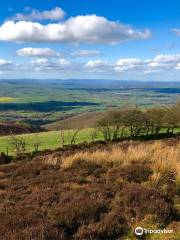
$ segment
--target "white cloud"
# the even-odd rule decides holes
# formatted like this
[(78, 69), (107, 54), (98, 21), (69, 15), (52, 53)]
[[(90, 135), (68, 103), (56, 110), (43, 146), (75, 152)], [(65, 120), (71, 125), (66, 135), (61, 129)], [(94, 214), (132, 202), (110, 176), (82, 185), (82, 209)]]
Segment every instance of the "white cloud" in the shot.
[(107, 61), (103, 61), (98, 59), (99, 60), (92, 60), (88, 61), (85, 65), (85, 67), (90, 68), (95, 68), (102, 67), (103, 65), (103, 67), (108, 65), (108, 62)]
[(106, 61), (104, 61), (99, 59), (97, 60), (91, 60), (89, 61), (84, 65), (85, 69), (86, 69), (92, 72), (104, 72), (111, 71), (112, 69), (112, 68), (111, 64)]
[(4, 70), (11, 68), (13, 65), (12, 61), (8, 61), (3, 59), (0, 59), (0, 68), (1, 70), (6, 69)]
[(76, 61), (74, 62), (67, 59), (61, 58), (45, 58), (47, 57), (36, 58), (31, 61), (30, 64), (24, 65), (18, 65), (6, 60), (0, 59), (0, 71), (4, 72), (5, 71), (40, 71), (45, 73), (47, 72), (57, 73), (61, 72), (65, 74), (74, 74), (78, 73), (87, 74), (87, 73), (92, 74), (102, 74), (114, 76), (119, 76), (119, 74), (122, 76), (132, 76), (137, 77), (150, 74), (159, 74), (163, 75), (177, 73), (175, 72), (180, 71), (180, 54), (165, 55), (161, 54), (162, 55), (158, 55), (151, 59), (131, 58), (123, 58), (114, 63), (112, 62), (100, 59), (90, 60), (86, 62), (80, 62)]
[(55, 61), (52, 61), (46, 58), (38, 58), (36, 59), (31, 61), (31, 68), (37, 71), (63, 71), (71, 69), (71, 62), (65, 59), (59, 59)]
[(60, 56), (60, 54), (55, 52), (53, 49), (49, 48), (33, 48), (29, 47), (27, 48), (23, 48), (18, 50), (17, 53), (19, 56), (24, 57), (56, 57)]
[(167, 71), (170, 72), (178, 70), (180, 70), (180, 54), (176, 54), (172, 55), (158, 55), (155, 57), (151, 59), (130, 58), (126, 58), (126, 59), (123, 58), (118, 60), (116, 63), (112, 63), (98, 59), (99, 60), (92, 60), (88, 61), (84, 66), (86, 70), (87, 69), (94, 72), (104, 72), (109, 73), (107, 72), (121, 73), (144, 74), (148, 74)]
[(97, 56), (101, 55), (101, 52), (100, 51), (92, 50), (81, 50), (73, 52), (70, 54), (75, 57), (90, 57)]
[(180, 63), (178, 63), (175, 68), (176, 70), (180, 70)]
[(129, 71), (145, 73), (151, 73), (168, 70), (169, 71), (178, 70), (180, 65), (180, 54), (168, 55), (164, 55), (160, 54), (162, 55), (157, 55), (155, 58), (151, 59), (144, 59), (146, 60), (136, 58), (120, 59), (117, 62), (114, 67), (114, 70), (118, 72), (122, 72)]
[(176, 28), (172, 28), (174, 29), (170, 29), (178, 35), (176, 36), (180, 36), (180, 29)]
[(180, 60), (180, 54), (175, 54), (173, 55), (159, 55), (154, 58), (154, 62), (159, 63), (170, 63), (179, 62)]
[(0, 66), (3, 66), (8, 65), (13, 63), (11, 61), (7, 61), (3, 59), (0, 59)]
[(59, 66), (63, 67), (67, 67), (71, 65), (71, 62), (65, 59), (59, 59), (58, 62)]
[[(65, 14), (65, 13), (61, 8), (57, 7), (51, 10), (40, 11), (35, 9), (33, 9), (31, 13), (27, 14), (17, 13), (13, 18), (12, 16), (12, 20), (19, 21), (32, 21), (36, 20), (40, 21), (45, 20), (60, 20), (64, 18)], [(25, 9), (27, 11), (31, 9)]]
[(120, 72), (121, 72), (135, 68), (144, 64), (143, 60), (136, 58), (129, 58), (127, 59), (119, 59), (116, 64), (115, 69), (115, 71)]
[(140, 31), (134, 29), (128, 25), (124, 25), (118, 22), (110, 21), (103, 17), (99, 17), (95, 15), (87, 15), (85, 16), (81, 16), (73, 17), (63, 22), (44, 25), (36, 22), (26, 21), (17, 21), (19, 22), (9, 21), (5, 22), (4, 24), (0, 26), (0, 40), (3, 41), (28, 42), (55, 42), (64, 43), (62, 42), (79, 43), (83, 42), (86, 43), (117, 44), (127, 40), (142, 39), (147, 39), (150, 35), (150, 30)]

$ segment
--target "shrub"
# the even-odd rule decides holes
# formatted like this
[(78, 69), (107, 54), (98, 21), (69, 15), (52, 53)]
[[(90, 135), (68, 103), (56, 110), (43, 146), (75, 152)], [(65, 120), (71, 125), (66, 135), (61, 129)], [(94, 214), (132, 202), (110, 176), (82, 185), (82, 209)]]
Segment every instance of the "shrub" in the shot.
[(75, 235), (75, 239), (118, 239), (127, 233), (129, 229), (125, 219), (120, 216), (115, 214), (112, 212), (110, 212), (103, 217), (102, 220), (97, 223), (92, 223), (86, 226), (87, 225), (82, 225), (79, 229)]
[(124, 186), (124, 188), (119, 192), (118, 192), (111, 206), (114, 211), (119, 215), (124, 216), (129, 223), (131, 225), (134, 221), (138, 221), (143, 218), (147, 215), (155, 215), (156, 217), (156, 221), (160, 223), (164, 223), (168, 220), (173, 216), (172, 214), (174, 209), (173, 207), (173, 203), (164, 197), (157, 189), (153, 188), (148, 188), (139, 184), (131, 183)]
[(179, 196), (180, 198), (180, 178), (177, 178), (176, 181), (176, 192), (177, 196)]
[(158, 173), (155, 172), (150, 178), (149, 181), (149, 185), (158, 189), (166, 196), (171, 199), (176, 193), (177, 186), (176, 179), (176, 172), (171, 169), (164, 169), (164, 170)]
[(68, 199), (67, 199), (54, 209), (53, 210), (51, 214), (56, 226), (61, 227), (62, 227), (67, 235), (70, 236), (77, 231), (78, 227), (82, 225), (83, 224), (87, 224), (92, 221), (98, 221), (101, 215), (102, 214), (107, 211), (107, 203), (103, 199), (93, 198), (87, 195), (81, 194), (77, 197), (74, 193), (70, 195), (69, 194)]
[(151, 168), (145, 165), (135, 164), (131, 164), (127, 165), (112, 169), (108, 172), (107, 176), (108, 180), (113, 181), (114, 181), (117, 179), (121, 178), (127, 181), (132, 182), (132, 181), (135, 182), (140, 183), (144, 181), (147, 181), (149, 177), (153, 172)]
[(101, 173), (102, 171), (103, 173), (103, 170), (101, 166), (102, 165), (96, 164), (98, 163), (90, 162), (81, 160), (78, 160), (74, 161), (72, 165), (67, 169), (68, 173), (69, 171), (73, 173), (75, 175), (79, 175), (83, 177), (84, 177), (88, 176), (92, 174), (96, 175)]

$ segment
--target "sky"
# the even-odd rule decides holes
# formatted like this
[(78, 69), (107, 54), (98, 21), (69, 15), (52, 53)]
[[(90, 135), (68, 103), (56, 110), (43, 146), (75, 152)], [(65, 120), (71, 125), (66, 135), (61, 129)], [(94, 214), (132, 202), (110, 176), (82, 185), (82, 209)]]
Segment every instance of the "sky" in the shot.
[(45, 79), (103, 79), (134, 80), (157, 81), (180, 81), (180, 0), (153, 0), (149, 1), (141, 0), (43, 0), (25, 0), (21, 1), (13, 0), (9, 0), (0, 2), (0, 79), (26, 79), (30, 78)]

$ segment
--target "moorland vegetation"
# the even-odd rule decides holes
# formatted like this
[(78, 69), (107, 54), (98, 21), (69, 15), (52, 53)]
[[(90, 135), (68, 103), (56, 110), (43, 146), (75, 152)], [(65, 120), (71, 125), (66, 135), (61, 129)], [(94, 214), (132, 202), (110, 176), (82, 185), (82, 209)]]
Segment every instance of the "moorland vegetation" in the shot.
[(150, 229), (169, 229), (174, 231), (169, 235), (158, 234), (144, 235), (141, 239), (175, 239), (179, 239), (180, 193), (180, 141), (179, 137), (167, 139), (144, 142), (134, 141), (126, 141), (118, 143), (114, 143), (110, 142), (106, 144), (100, 143), (92, 144), (82, 144), (78, 146), (71, 146), (50, 153), (42, 153), (31, 159), (12, 162), (11, 163), (0, 166), (0, 235), (3, 240), (32, 239), (43, 240), (94, 239), (137, 239), (133, 231), (138, 225)]

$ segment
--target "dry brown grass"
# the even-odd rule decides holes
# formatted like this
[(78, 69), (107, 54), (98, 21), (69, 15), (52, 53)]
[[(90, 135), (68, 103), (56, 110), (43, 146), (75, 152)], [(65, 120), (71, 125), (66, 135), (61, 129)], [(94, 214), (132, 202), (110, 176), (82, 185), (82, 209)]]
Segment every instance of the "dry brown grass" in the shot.
[(69, 168), (75, 161), (79, 160), (90, 161), (98, 164), (105, 165), (111, 163), (115, 166), (122, 165), (126, 165), (132, 163), (145, 163), (150, 165), (156, 173), (163, 172), (169, 170), (176, 171), (177, 175), (180, 176), (180, 143), (173, 146), (170, 146), (162, 141), (155, 141), (150, 143), (141, 143), (134, 145), (133, 143), (125, 148), (123, 146), (125, 145), (116, 144), (110, 149), (97, 150), (93, 152), (87, 151), (81, 151), (63, 158), (62, 165), (60, 165), (64, 168)]

